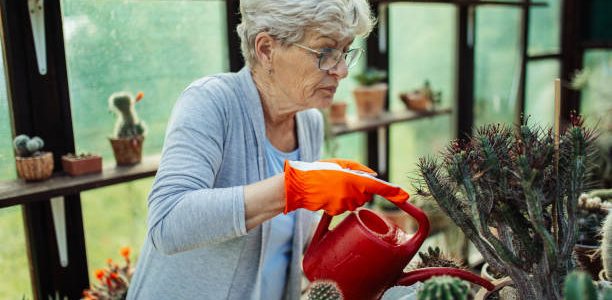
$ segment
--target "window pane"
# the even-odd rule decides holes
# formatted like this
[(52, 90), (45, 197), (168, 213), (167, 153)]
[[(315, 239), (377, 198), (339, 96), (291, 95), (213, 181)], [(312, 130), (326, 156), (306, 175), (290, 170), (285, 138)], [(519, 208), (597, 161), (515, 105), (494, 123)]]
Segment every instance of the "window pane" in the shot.
[(512, 124), (516, 108), (516, 102), (521, 58), (519, 40), (520, 9), (511, 7), (489, 7), (477, 7), (476, 14), (475, 73), (475, 104), (474, 108), (475, 118), (475, 126), (490, 123), (503, 123)]
[(528, 45), (528, 51), (529, 55), (532, 55), (551, 52), (556, 53), (560, 51), (560, 31), (561, 9), (561, 0), (539, 0), (536, 2), (543, 2), (547, 3), (547, 6), (537, 6), (530, 8), (529, 40)]
[[(585, 86), (581, 91), (581, 112), (586, 116), (588, 120), (596, 122), (600, 121), (604, 123), (603, 120), (606, 116), (608, 119), (612, 118), (612, 51), (608, 50), (590, 50), (585, 53), (584, 57), (583, 70), (585, 70), (586, 80)], [(608, 125), (612, 125), (609, 121)]]
[[(12, 135), (10, 115), (7, 95), (6, 76), (4, 68), (5, 67), (4, 60), (4, 56), (0, 54), (0, 138), (0, 180), (16, 179), (16, 173), (14, 157), (14, 152), (12, 149)], [(0, 48), (3, 40), (1, 29), (0, 31)]]
[(558, 60), (546, 60), (530, 62), (527, 66), (525, 109), (526, 115), (530, 115), (530, 119), (533, 124), (538, 124), (546, 126), (552, 126), (554, 115), (554, 80), (559, 77), (560, 68)]
[(189, 83), (203, 76), (228, 70), (228, 61), (225, 24), (225, 1), (131, 1), (113, 0), (101, 1), (79, 0), (62, 0), (62, 7), (72, 113), (77, 150), (85, 152), (94, 151), (103, 155), (107, 163), (114, 162), (111, 147), (107, 139), (112, 133), (116, 117), (109, 112), (107, 99), (113, 92), (125, 90), (135, 94), (142, 90), (146, 97), (136, 105), (137, 114), (148, 126), (147, 138), (144, 144), (144, 155), (161, 152), (166, 125), (172, 106), (179, 95)]
[(123, 261), (119, 254), (120, 247), (127, 246), (132, 248), (132, 258), (136, 257), (139, 253), (146, 234), (147, 196), (152, 185), (153, 179), (149, 178), (81, 193), (88, 265), (90, 273), (90, 282), (95, 282), (94, 270), (106, 267), (106, 259), (111, 258), (122, 265)]
[[(389, 18), (390, 30), (389, 34), (390, 76), (390, 92), (391, 106), (393, 110), (406, 110), (398, 95), (402, 92), (410, 91), (421, 87), (426, 79), (430, 80), (433, 90), (442, 92), (442, 100), (441, 107), (450, 107), (455, 100), (455, 54), (456, 8), (450, 5), (433, 4), (392, 3), (390, 7)], [(428, 119), (393, 125), (390, 130), (390, 161), (389, 180), (406, 188), (411, 189), (409, 173), (415, 171), (418, 158), (423, 155), (432, 154), (442, 149), (453, 135), (451, 116), (438, 116)]]

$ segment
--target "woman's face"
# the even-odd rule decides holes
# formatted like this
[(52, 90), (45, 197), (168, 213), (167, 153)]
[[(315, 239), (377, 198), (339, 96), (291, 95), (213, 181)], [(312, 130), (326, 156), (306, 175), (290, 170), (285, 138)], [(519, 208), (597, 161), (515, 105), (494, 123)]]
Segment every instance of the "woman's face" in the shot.
[[(296, 106), (298, 110), (313, 108), (326, 108), (331, 104), (340, 80), (346, 77), (349, 71), (343, 59), (333, 68), (327, 71), (320, 70), (318, 66), (319, 62), (317, 54), (294, 45), (283, 47), (278, 44), (278, 50), (273, 57), (272, 64), (273, 71), (271, 75), (276, 86), (282, 97)], [(343, 51), (347, 51), (353, 39), (338, 40), (308, 30), (304, 38), (299, 44), (318, 51), (324, 48), (333, 48)]]

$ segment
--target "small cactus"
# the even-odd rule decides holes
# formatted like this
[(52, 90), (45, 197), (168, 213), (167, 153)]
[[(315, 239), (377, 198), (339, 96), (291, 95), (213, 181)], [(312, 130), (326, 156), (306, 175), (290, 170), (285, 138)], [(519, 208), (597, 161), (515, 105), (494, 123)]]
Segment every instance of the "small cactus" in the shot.
[(612, 214), (608, 213), (608, 214), (604, 221), (602, 228), (602, 235), (601, 252), (603, 264), (604, 274), (608, 281), (612, 281), (612, 220)]
[(416, 266), (417, 269), (423, 268), (434, 267), (448, 267), (462, 269), (466, 269), (465, 265), (462, 261), (448, 257), (441, 253), (440, 247), (431, 248), (433, 247), (428, 247), (427, 252), (419, 252), (418, 254), (421, 260)]
[(39, 155), (41, 151), (44, 146), (44, 142), (41, 138), (36, 136), (32, 138), (24, 134), (15, 137), (13, 142), (14, 148), (16, 152), (19, 157), (30, 157)]
[(591, 276), (584, 272), (578, 271), (573, 271), (565, 277), (564, 290), (564, 299), (570, 300), (571, 299), (594, 300), (598, 300), (596, 287), (591, 279)]
[(126, 92), (118, 92), (113, 94), (109, 98), (109, 108), (117, 115), (117, 120), (115, 125), (114, 136), (116, 138), (132, 138), (145, 135), (146, 129), (144, 122), (140, 121), (135, 110), (135, 103), (139, 102), (145, 94), (139, 92), (135, 99), (132, 95)]
[(423, 286), (417, 291), (417, 300), (467, 300), (470, 290), (470, 285), (466, 282), (457, 278), (449, 276), (435, 276), (424, 282)]
[(342, 295), (336, 283), (331, 281), (317, 281), (312, 283), (308, 296), (308, 300), (339, 300), (343, 299)]

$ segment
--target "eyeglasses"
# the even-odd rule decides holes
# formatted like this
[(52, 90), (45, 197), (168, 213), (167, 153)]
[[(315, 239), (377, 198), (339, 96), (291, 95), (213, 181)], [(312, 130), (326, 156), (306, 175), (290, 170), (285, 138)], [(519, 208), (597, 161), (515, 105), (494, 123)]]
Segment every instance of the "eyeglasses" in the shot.
[(350, 49), (344, 53), (340, 50), (332, 48), (323, 48), (319, 50), (315, 50), (313, 49), (297, 43), (293, 43), (293, 45), (316, 54), (318, 59), (318, 66), (320, 70), (327, 71), (335, 68), (340, 62), (342, 58), (349, 69), (356, 65), (363, 51), (363, 50), (359, 48)]

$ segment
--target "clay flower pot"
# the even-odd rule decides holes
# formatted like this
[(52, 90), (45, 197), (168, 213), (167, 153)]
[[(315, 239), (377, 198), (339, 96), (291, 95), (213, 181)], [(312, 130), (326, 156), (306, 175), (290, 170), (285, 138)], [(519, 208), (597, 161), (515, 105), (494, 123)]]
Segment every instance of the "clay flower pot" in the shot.
[(384, 109), (385, 102), (388, 86), (386, 83), (380, 83), (370, 86), (362, 86), (358, 87), (353, 91), (357, 107), (357, 112), (360, 119), (370, 119), (379, 117), (382, 113)]
[(343, 102), (333, 102), (330, 107), (329, 112), (329, 117), (331, 124), (345, 124), (346, 122), (346, 113), (347, 103)]
[(407, 109), (418, 112), (422, 112), (431, 111), (433, 108), (433, 101), (424, 94), (417, 91), (417, 92), (408, 93), (404, 93), (400, 94), (400, 98), (405, 105)]
[(98, 155), (91, 154), (83, 155), (74, 155), (70, 154), (62, 156), (62, 164), (63, 170), (67, 173), (72, 176), (77, 176), (87, 174), (96, 173), (100, 173), (102, 170), (102, 157)]
[(142, 157), (142, 147), (144, 140), (144, 136), (137, 136), (133, 138), (109, 138), (111, 144), (113, 149), (114, 155), (117, 165), (122, 166), (128, 165), (132, 165), (140, 162)]
[(19, 177), (27, 181), (40, 181), (44, 180), (48, 178), (52, 175), (54, 165), (53, 156), (51, 152), (44, 152), (40, 155), (29, 157), (16, 157), (16, 166), (18, 173)]

